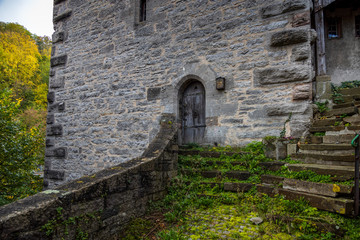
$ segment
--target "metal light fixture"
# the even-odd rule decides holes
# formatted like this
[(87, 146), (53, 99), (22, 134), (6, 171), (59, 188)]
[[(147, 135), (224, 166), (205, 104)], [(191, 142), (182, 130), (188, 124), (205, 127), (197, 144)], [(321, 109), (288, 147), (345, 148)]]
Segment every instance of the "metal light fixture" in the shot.
[(217, 77), (219, 78), (216, 78), (216, 89), (219, 90), (225, 90), (225, 78), (221, 77)]

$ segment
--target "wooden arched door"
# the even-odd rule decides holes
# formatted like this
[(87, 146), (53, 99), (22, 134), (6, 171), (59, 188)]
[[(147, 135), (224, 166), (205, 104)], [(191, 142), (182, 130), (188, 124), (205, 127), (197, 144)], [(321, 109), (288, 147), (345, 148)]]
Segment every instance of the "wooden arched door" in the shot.
[(198, 81), (194, 81), (187, 86), (184, 90), (180, 102), (180, 110), (182, 125), (182, 144), (193, 143), (202, 143), (204, 135), (206, 125), (205, 124), (205, 90), (203, 85)]

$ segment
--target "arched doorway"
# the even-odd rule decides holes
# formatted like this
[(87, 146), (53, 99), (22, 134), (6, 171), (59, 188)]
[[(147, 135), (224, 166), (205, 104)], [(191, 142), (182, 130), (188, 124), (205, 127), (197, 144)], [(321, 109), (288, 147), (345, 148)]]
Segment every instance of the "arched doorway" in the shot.
[(205, 89), (202, 83), (196, 80), (192, 80), (194, 81), (190, 81), (182, 88), (183, 90), (180, 96), (180, 102), (179, 102), (182, 131), (181, 132), (181, 144), (194, 143), (202, 143), (204, 135), (206, 125), (205, 124)]

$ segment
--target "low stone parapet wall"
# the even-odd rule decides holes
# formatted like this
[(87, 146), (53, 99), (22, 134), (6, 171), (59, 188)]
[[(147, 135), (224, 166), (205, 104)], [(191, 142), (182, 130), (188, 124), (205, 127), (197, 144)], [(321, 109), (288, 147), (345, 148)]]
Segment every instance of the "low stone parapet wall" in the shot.
[(178, 147), (175, 142), (175, 138), (177, 130), (172, 121), (162, 120), (160, 132), (141, 157), (119, 165), (73, 181), (52, 190), (44, 191), (35, 195), (15, 202), (0, 208), (0, 239), (15, 240), (46, 239), (116, 239), (124, 227), (131, 219), (145, 214), (149, 201), (155, 201), (163, 197), (172, 177), (177, 175), (177, 155)]

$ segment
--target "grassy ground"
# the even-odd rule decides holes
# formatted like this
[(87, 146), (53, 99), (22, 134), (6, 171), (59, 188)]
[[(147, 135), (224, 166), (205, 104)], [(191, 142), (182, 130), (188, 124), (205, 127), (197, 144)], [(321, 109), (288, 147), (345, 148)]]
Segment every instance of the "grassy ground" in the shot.
[[(205, 181), (222, 183), (230, 179), (212, 179), (208, 180), (201, 178), (198, 174), (186, 175), (179, 174), (172, 182), (168, 195), (162, 201), (150, 203), (149, 214), (143, 218), (134, 220), (124, 233), (123, 239), (237, 239), (360, 239), (360, 218), (354, 219), (331, 213), (321, 211), (308, 205), (304, 200), (294, 201), (289, 201), (280, 196), (272, 198), (264, 194), (257, 192), (255, 188), (248, 192), (231, 193), (222, 191), (218, 185), (213, 186), (201, 184)], [(254, 174), (247, 182), (259, 183), (260, 175), (267, 172), (259, 167), (258, 163), (271, 160), (264, 158), (260, 143), (255, 143), (240, 151), (248, 151), (250, 155), (235, 155), (231, 157), (223, 157), (219, 159), (226, 164), (217, 165), (216, 169), (223, 171), (234, 170), (247, 170)], [(184, 168), (209, 170), (215, 166), (209, 167), (205, 162), (219, 160), (203, 158), (198, 156), (191, 161), (190, 157), (180, 156), (179, 161), (179, 170)], [(276, 172), (279, 175), (321, 182), (328, 182), (332, 179), (307, 172), (299, 173), (293, 173), (284, 168)], [(208, 148), (205, 150), (222, 151), (235, 150), (226, 148)], [(254, 223), (257, 216), (263, 221), (258, 224)], [(243, 161), (242, 165), (232, 165), (231, 162), (238, 162)], [(204, 149), (194, 146), (200, 150)]]

